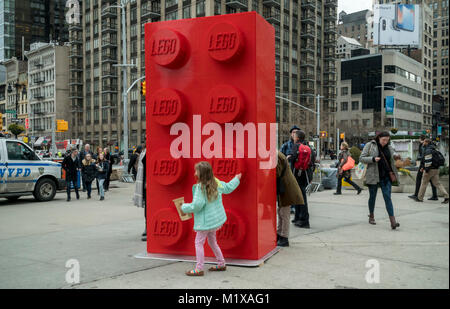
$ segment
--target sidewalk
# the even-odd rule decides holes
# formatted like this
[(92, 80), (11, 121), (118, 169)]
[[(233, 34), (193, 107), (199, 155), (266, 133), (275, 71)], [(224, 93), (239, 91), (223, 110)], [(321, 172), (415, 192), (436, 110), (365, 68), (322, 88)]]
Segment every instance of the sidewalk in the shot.
[[(291, 226), (290, 248), (284, 248), (259, 268), (229, 267), (225, 273), (206, 273), (204, 277), (191, 278), (184, 275), (184, 271), (193, 266), (189, 263), (136, 259), (133, 255), (145, 251), (145, 244), (139, 240), (143, 229), (143, 210), (131, 205), (132, 184), (112, 183), (120, 187), (109, 190), (104, 202), (97, 201), (96, 196), (88, 202), (82, 194), (82, 200), (66, 203), (64, 194), (58, 194), (56, 200), (48, 203), (34, 203), (31, 198), (20, 200), (14, 205), (5, 201), (0, 201), (0, 288), (449, 288), (449, 207), (436, 202), (415, 203), (407, 198), (407, 194), (393, 194), (396, 215), (401, 225), (399, 230), (391, 231), (381, 194), (378, 195), (376, 213), (377, 226), (367, 224), (367, 208), (368, 190), (363, 191), (358, 197), (354, 191), (344, 190), (341, 196), (333, 196), (330, 190), (312, 194), (309, 198), (310, 203), (311, 229), (307, 230)], [(65, 264), (68, 259), (77, 259), (80, 264), (81, 282), (75, 286), (65, 282), (66, 269)], [(368, 269), (365, 263), (370, 259), (376, 259), (380, 266), (380, 284), (368, 284), (365, 279)]]

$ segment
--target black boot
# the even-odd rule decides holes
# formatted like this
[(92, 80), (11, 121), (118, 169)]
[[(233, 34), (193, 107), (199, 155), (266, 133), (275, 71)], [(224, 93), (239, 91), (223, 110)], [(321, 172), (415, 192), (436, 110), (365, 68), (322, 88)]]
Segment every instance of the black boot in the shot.
[(277, 246), (282, 247), (289, 247), (289, 243), (288, 238), (280, 236), (280, 238), (277, 242)]
[(427, 200), (433, 201), (437, 201), (438, 199), (438, 197), (433, 196), (431, 197)]

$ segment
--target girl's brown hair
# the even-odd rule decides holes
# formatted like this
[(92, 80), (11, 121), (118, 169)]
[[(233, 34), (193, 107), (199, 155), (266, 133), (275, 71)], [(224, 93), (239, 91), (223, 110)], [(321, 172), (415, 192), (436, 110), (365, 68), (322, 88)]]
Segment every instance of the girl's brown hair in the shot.
[(209, 202), (216, 200), (218, 196), (218, 192), (217, 188), (218, 186), (213, 173), (211, 165), (207, 161), (203, 161), (195, 164), (195, 170), (197, 171), (198, 179), (202, 189), (203, 193), (206, 195)]
[(348, 143), (344, 142), (342, 142), (341, 145), (342, 146), (347, 150), (349, 149)]

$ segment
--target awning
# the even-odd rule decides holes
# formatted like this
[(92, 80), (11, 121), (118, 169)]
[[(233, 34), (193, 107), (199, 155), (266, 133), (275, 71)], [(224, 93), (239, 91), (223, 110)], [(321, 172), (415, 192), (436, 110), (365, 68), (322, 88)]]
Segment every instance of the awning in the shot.
[(42, 142), (44, 141), (44, 137), (39, 137), (38, 139), (34, 144), (34, 146), (41, 146)]

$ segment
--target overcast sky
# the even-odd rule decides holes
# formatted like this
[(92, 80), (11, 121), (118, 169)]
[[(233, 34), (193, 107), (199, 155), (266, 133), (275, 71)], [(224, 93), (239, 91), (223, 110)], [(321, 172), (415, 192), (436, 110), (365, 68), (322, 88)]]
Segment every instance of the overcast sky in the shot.
[(338, 14), (343, 10), (347, 13), (352, 13), (354, 12), (363, 10), (368, 9), (372, 10), (372, 5), (373, 1), (371, 0), (338, 0)]

